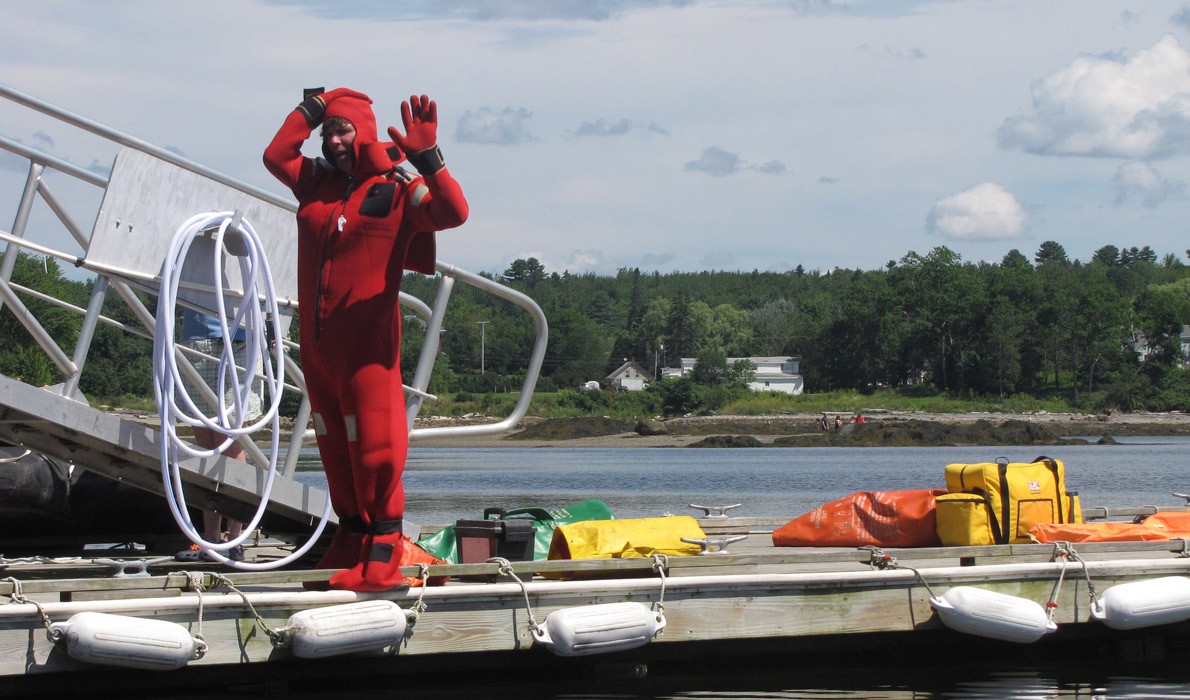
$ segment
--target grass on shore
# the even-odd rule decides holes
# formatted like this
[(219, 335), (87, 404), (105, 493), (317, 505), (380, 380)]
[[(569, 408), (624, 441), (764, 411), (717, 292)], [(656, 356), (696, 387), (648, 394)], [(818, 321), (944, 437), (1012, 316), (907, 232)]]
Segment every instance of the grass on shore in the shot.
[(1061, 399), (1043, 399), (1026, 395), (1016, 395), (1001, 399), (994, 397), (978, 397), (960, 398), (944, 395), (915, 396), (887, 390), (867, 394), (852, 391), (841, 391), (788, 396), (771, 393), (757, 395), (728, 404), (720, 413), (742, 415), (797, 414), (817, 414), (823, 412), (855, 412), (881, 409), (908, 412), (953, 413), (986, 412), (1019, 413), (1041, 412), (1060, 413), (1078, 412)]
[[(852, 391), (838, 391), (792, 396), (773, 392), (751, 395), (728, 403), (714, 412), (721, 415), (787, 415), (869, 411), (879, 409), (909, 412), (947, 413), (992, 412), (1015, 413), (1065, 413), (1078, 412), (1061, 399), (1018, 395), (1004, 398), (982, 397), (959, 398), (943, 395), (913, 396), (894, 391), (884, 390), (868, 394)], [(550, 418), (596, 415), (623, 418), (643, 418), (660, 414), (659, 406), (643, 400), (643, 392), (610, 392), (561, 391), (535, 393), (528, 415)], [(502, 417), (510, 414), (516, 402), (516, 394), (443, 395), (437, 403), (423, 406), (422, 415), (464, 415), (471, 413)]]
[[(907, 412), (951, 413), (988, 412), (1019, 413), (1041, 412), (1060, 413), (1078, 412), (1061, 399), (1017, 395), (1003, 398), (989, 397), (958, 398), (945, 395), (929, 395), (917, 396), (895, 391), (883, 390), (868, 394), (852, 391), (837, 391), (793, 396), (773, 392), (749, 395), (728, 403), (713, 412), (720, 415), (788, 415), (870, 411), (880, 409)], [(635, 419), (660, 415), (659, 405), (643, 392), (585, 391), (568, 390), (535, 393), (527, 415), (543, 418), (594, 416)], [(480, 415), (501, 418), (508, 416), (516, 405), (517, 393), (461, 393), (440, 395), (436, 402), (427, 402), (420, 411), (421, 416), (453, 416)], [(93, 403), (101, 407), (112, 407), (152, 413), (158, 411), (153, 398), (126, 395), (115, 397), (96, 397)]]

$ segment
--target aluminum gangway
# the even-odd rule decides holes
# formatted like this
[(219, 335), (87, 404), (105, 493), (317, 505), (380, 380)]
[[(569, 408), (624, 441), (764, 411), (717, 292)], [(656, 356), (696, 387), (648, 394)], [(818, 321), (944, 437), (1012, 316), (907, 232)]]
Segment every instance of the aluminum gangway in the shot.
[[(182, 221), (205, 211), (235, 211), (249, 221), (259, 236), (274, 277), (284, 337), (297, 308), (295, 202), (229, 176), (0, 83), (0, 97), (15, 106), (50, 117), (56, 126), (100, 138), (116, 152), (110, 173), (105, 175), (1, 135), (0, 148), (28, 161), (28, 173), (18, 197), (12, 230), (0, 232), (5, 247), (0, 263), (0, 313), (10, 311), (59, 371), (62, 382), (40, 388), (0, 373), (0, 442), (15, 444), (151, 492), (163, 494), (160, 429), (90, 405), (78, 388), (97, 326), (101, 323), (152, 340), (156, 320), (141, 298), (156, 295), (169, 240)], [(401, 293), (401, 304), (422, 321), (425, 338), (414, 375), (405, 388), (411, 442), (427, 437), (500, 433), (516, 426), (527, 412), (545, 352), (548, 332), (544, 314), (531, 298), (486, 278), (438, 260), (436, 293), (429, 302)], [(526, 374), (515, 409), (503, 420), (491, 424), (440, 428), (416, 428), (414, 422), (424, 402), (436, 398), (427, 391), (450, 297), (456, 281), (471, 285), (523, 308), (536, 325), (536, 340), (526, 355)], [(292, 540), (307, 535), (323, 514), (327, 494), (294, 479), (301, 447), (314, 444), (302, 369), (293, 361), (299, 345), (286, 339), (285, 391), (302, 395), (277, 473), (263, 526), (269, 536)], [(241, 438), (248, 463), (222, 457), (182, 459), (180, 465), (189, 505), (247, 519), (260, 501), (268, 459), (251, 439)], [(21, 252), (61, 259), (94, 276), (90, 301), (85, 309), (11, 281), (17, 255)], [(212, 280), (211, 264), (189, 265), (184, 266), (178, 303), (214, 316), (214, 284), (232, 298), (244, 288), (233, 265), (225, 264), (223, 280)], [(83, 317), (74, 348), (63, 348), (21, 299), (34, 298)], [(55, 192), (60, 183), (72, 191), (83, 185), (100, 189), (102, 196), (90, 233), (85, 232)], [(36, 238), (53, 227), (30, 224), (38, 217), (55, 220), (69, 235), (70, 251)], [(137, 324), (122, 323), (102, 313), (109, 292), (113, 292), (137, 319)], [(201, 383), (186, 354), (180, 355), (179, 368), (205, 390), (203, 398), (213, 407), (215, 398)], [(214, 238), (199, 238), (192, 244), (191, 256), (214, 253)]]

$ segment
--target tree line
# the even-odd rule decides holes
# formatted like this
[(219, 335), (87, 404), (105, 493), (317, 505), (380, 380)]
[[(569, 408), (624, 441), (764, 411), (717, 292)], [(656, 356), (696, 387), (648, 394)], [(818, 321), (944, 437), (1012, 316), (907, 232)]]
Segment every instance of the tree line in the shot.
[[(108, 324), (98, 324), (78, 387), (85, 395), (104, 397), (152, 397), (152, 344), (146, 337), (130, 333)], [(57, 367), (27, 332), (9, 305), (5, 303), (0, 313), (0, 373), (37, 386), (58, 384), (64, 380)], [(13, 283), (59, 300), (78, 309), (86, 309), (94, 282), (72, 280), (64, 277), (57, 259), (30, 255), (22, 252), (15, 256), (11, 279)], [(32, 295), (21, 295), (21, 300), (32, 316), (69, 356), (73, 353), (79, 337), (82, 319), (81, 314)], [(112, 292), (105, 297), (103, 315), (131, 328), (142, 329), (139, 319)]]
[[(623, 268), (614, 276), (547, 272), (536, 258), (516, 260), (499, 279), (538, 301), (549, 320), (551, 334), (541, 383), (547, 388), (574, 388), (589, 380), (601, 380), (629, 358), (649, 370), (678, 364), (681, 357), (798, 356), (808, 392), (889, 388), (946, 393), (958, 396), (1062, 395), (1073, 405), (1090, 409), (1167, 410), (1190, 408), (1190, 381), (1179, 336), (1190, 319), (1190, 268), (1174, 254), (1159, 255), (1150, 248), (1103, 246), (1086, 262), (1071, 258), (1060, 244), (1047, 240), (1031, 257), (1012, 249), (998, 263), (968, 262), (943, 245), (923, 255), (913, 251), (877, 270), (806, 270), (800, 266), (787, 272), (649, 272)], [(532, 341), (530, 319), (511, 305), (457, 287), (441, 338), (445, 364), (439, 389), (497, 390), (499, 381), (514, 388)], [(405, 289), (427, 300), (434, 282), (420, 277), (408, 279)], [(487, 380), (479, 381), (481, 320), (484, 330), (482, 361)]]
[[(1070, 258), (1060, 244), (1047, 240), (1030, 258), (1014, 248), (999, 263), (967, 262), (943, 245), (924, 255), (911, 252), (877, 270), (806, 270), (800, 266), (787, 272), (649, 272), (622, 268), (614, 276), (549, 272), (534, 258), (515, 260), (497, 279), (535, 299), (548, 317), (550, 337), (539, 387), (546, 390), (574, 389), (591, 380), (601, 380), (627, 360), (635, 360), (650, 373), (694, 356), (705, 366), (699, 381), (717, 381), (725, 375), (727, 357), (798, 356), (808, 392), (889, 388), (965, 396), (1062, 395), (1073, 405), (1089, 409), (1166, 410), (1190, 408), (1190, 377), (1179, 335), (1190, 319), (1190, 268), (1172, 253), (1160, 256), (1149, 248), (1102, 246), (1085, 262)], [(519, 388), (533, 342), (533, 322), (518, 306), (457, 284), (444, 322), (439, 359), (429, 387), (434, 393), (511, 391)], [(151, 396), (151, 344), (144, 338), (100, 324), (79, 387), (89, 396)], [(61, 381), (57, 371), (6, 306), (0, 314), (0, 372), (38, 385)], [(18, 254), (11, 280), (85, 308), (92, 283), (65, 279), (55, 260)], [(69, 354), (77, 338), (81, 316), (31, 296), (23, 301)], [(401, 361), (409, 378), (423, 341), (418, 324), (407, 320)], [(411, 274), (404, 279), (404, 290), (428, 302), (434, 297), (436, 280)], [(134, 328), (139, 324), (114, 294), (107, 297), (105, 314)]]

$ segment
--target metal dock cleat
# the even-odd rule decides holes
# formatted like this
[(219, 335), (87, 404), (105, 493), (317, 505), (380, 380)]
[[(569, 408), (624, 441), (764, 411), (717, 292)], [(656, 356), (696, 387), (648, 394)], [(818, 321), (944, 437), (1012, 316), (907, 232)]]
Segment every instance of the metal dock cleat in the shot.
[(150, 559), (133, 559), (129, 560), (104, 558), (92, 560), (92, 563), (112, 569), (112, 578), (138, 578), (149, 577), (148, 567), (174, 561), (174, 557), (158, 557)]
[(708, 506), (693, 504), (689, 504), (689, 508), (700, 509), (704, 511), (704, 517), (712, 518), (724, 518), (728, 517), (725, 511), (739, 507), (743, 504), (737, 503), (737, 504), (717, 506)]
[(748, 535), (734, 535), (736, 536), (714, 537), (708, 537), (704, 539), (690, 538), (680, 538), (682, 542), (690, 544), (696, 544), (700, 546), (702, 551), (699, 552), (698, 556), (729, 554), (727, 550), (727, 545), (739, 541), (746, 539)]

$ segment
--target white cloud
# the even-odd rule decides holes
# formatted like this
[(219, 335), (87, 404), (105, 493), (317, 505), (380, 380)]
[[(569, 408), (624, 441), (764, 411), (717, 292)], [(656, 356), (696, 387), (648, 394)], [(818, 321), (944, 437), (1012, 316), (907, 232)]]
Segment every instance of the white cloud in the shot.
[(102, 162), (98, 160), (93, 160), (85, 169), (106, 178), (110, 176), (112, 172), (113, 164), (109, 162)]
[(1181, 7), (1171, 18), (1171, 22), (1186, 29), (1190, 29), (1190, 7)]
[(687, 171), (702, 172), (717, 177), (727, 176), (746, 168), (764, 174), (783, 174), (786, 169), (782, 162), (775, 160), (763, 163), (748, 165), (742, 160), (739, 154), (729, 152), (716, 146), (712, 146), (704, 150), (701, 156), (696, 160), (685, 162), (683, 169)]
[(703, 172), (716, 177), (722, 177), (738, 171), (742, 165), (738, 154), (728, 152), (716, 146), (712, 146), (704, 150), (702, 154), (697, 160), (689, 161), (684, 165), (684, 170), (699, 172)]
[(885, 0), (790, 0), (790, 7), (799, 14), (818, 15), (840, 14), (855, 17), (872, 17), (895, 16), (914, 12), (921, 5), (930, 4), (930, 0), (901, 0), (897, 2), (889, 2)]
[(584, 122), (575, 132), (575, 136), (617, 136), (622, 135), (628, 132), (632, 124), (629, 119), (624, 118), (614, 122), (609, 122), (605, 119), (599, 119), (593, 122)]
[(603, 252), (591, 248), (589, 250), (574, 250), (570, 254), (560, 257), (551, 255), (545, 250), (522, 251), (516, 254), (505, 266), (511, 265), (512, 260), (536, 258), (547, 274), (561, 274), (567, 271), (574, 275), (589, 272), (607, 273), (602, 269), (604, 261)]
[(693, 4), (693, 0), (552, 0), (548, 3), (537, 0), (405, 0), (399, 3), (388, 0), (355, 0), (351, 2), (327, 2), (323, 0), (269, 0), (275, 4), (300, 6), (325, 17), (337, 19), (361, 18), (372, 19), (416, 19), (445, 15), (468, 20), (488, 21), (519, 20), (529, 21), (572, 20), (606, 21), (628, 11), (668, 6), (679, 7)]
[(1117, 193), (1115, 200), (1116, 204), (1121, 204), (1136, 197), (1144, 207), (1154, 208), (1173, 198), (1180, 198), (1185, 192), (1185, 182), (1165, 179), (1160, 172), (1143, 162), (1133, 161), (1121, 165), (1111, 181)]
[(535, 140), (528, 130), (527, 123), (532, 116), (532, 112), (526, 109), (515, 109), (508, 107), (498, 113), (490, 108), (485, 107), (474, 110), (467, 110), (459, 120), (455, 135), (459, 142), (492, 145), (515, 145)]
[(886, 46), (882, 48), (877, 48), (865, 43), (857, 47), (856, 51), (870, 54), (875, 56), (906, 60), (922, 60), (926, 58), (925, 52), (919, 48), (903, 49), (891, 46)]
[(648, 269), (659, 269), (668, 266), (677, 256), (673, 253), (668, 252), (666, 253), (646, 253), (640, 257), (640, 266)]
[(780, 174), (784, 173), (786, 169), (782, 162), (774, 160), (766, 163), (754, 165), (750, 167), (755, 171), (765, 174)]
[(568, 271), (572, 273), (579, 273), (600, 271), (604, 259), (601, 251), (591, 249), (589, 250), (575, 250), (563, 261), (557, 267), (558, 271)]
[(1062, 69), (1035, 83), (1032, 89), (1033, 109), (1031, 114), (1009, 118), (1000, 127), (998, 137), (1001, 147), (1045, 155), (1070, 155), (1133, 158), (1158, 158), (1190, 153), (1190, 55), (1173, 36), (1166, 35), (1153, 45), (1130, 56), (1081, 56)]
[(1019, 237), (1023, 233), (1026, 217), (1024, 209), (1014, 196), (997, 183), (986, 182), (935, 203), (927, 219), (927, 229), (945, 236), (963, 240), (1001, 240)]
[(702, 257), (699, 262), (703, 269), (714, 270), (723, 270), (732, 269), (738, 259), (737, 255), (731, 251), (727, 250), (716, 250), (709, 252)]

